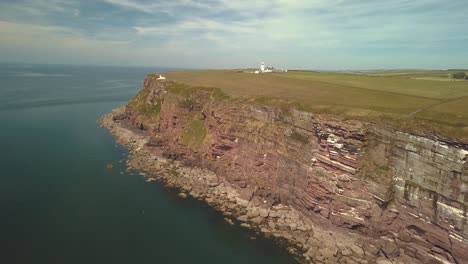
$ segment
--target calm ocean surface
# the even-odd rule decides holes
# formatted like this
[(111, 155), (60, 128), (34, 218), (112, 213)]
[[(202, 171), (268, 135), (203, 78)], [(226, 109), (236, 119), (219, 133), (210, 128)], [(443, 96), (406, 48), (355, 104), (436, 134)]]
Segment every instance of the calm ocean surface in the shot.
[[(174, 191), (166, 189), (159, 183), (146, 183), (142, 177), (125, 172), (124, 160), (126, 152), (121, 146), (116, 146), (113, 138), (97, 122), (100, 116), (118, 106), (122, 105), (140, 89), (145, 74), (161, 70), (153, 68), (135, 68), (29, 65), (0, 65), (0, 263), (87, 263), (171, 263), (257, 263), (261, 264), (296, 263), (289, 255), (271, 242), (263, 239), (251, 240), (249, 231), (230, 226), (224, 222), (223, 217), (199, 201), (179, 198)], [(105, 167), (108, 163), (114, 163), (112, 170)]]

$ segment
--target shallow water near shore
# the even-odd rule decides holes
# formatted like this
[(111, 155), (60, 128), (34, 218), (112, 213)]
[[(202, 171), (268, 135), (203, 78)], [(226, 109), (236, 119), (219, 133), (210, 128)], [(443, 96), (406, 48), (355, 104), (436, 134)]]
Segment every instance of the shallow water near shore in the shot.
[(0, 196), (0, 243), (2, 263), (258, 263), (295, 263), (293, 257), (271, 241), (259, 237), (255, 240), (251, 240), (252, 232), (241, 228), (229, 226), (220, 214), (215, 212), (200, 201), (179, 198), (176, 192), (156, 182), (147, 183), (140, 175), (125, 170), (126, 150), (116, 144), (111, 135), (96, 122), (100, 116), (123, 104), (139, 90), (145, 74), (162, 69), (103, 67), (27, 65), (0, 65), (0, 139), (2, 150), (0, 156), (1, 173)]

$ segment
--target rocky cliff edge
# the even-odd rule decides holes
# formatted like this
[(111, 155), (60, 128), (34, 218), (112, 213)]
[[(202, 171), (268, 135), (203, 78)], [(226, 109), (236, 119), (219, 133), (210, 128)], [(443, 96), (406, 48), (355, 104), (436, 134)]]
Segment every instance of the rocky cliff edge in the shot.
[(166, 80), (159, 80), (150, 75), (145, 79), (143, 90), (125, 106), (103, 117), (102, 122), (130, 151), (129, 167), (145, 171), (149, 180), (158, 179), (180, 189), (184, 193), (203, 200), (224, 213), (228, 222), (241, 225), (282, 241), (300, 261), (317, 263), (468, 263), (468, 222), (467, 217), (468, 195), (468, 143), (417, 136), (390, 128), (362, 122), (298, 111), (292, 108), (264, 106), (250, 101), (227, 98), (219, 89), (203, 88), (192, 88)]

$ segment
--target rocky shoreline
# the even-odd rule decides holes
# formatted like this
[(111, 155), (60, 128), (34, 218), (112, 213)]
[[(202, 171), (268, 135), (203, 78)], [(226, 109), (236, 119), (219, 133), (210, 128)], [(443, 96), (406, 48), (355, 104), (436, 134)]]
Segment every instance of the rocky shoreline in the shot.
[(129, 149), (129, 157), (127, 164), (129, 168), (143, 171), (142, 176), (146, 177), (148, 181), (164, 181), (168, 186), (176, 188), (180, 191), (179, 195), (183, 198), (188, 195), (200, 200), (204, 200), (210, 206), (223, 213), (227, 222), (232, 225), (236, 224), (256, 231), (266, 236), (282, 241), (290, 253), (295, 255), (300, 262), (309, 263), (377, 263), (381, 264), (400, 263), (414, 263), (404, 256), (390, 261), (384, 254), (379, 254), (379, 250), (372, 241), (358, 234), (347, 232), (325, 222), (318, 224), (311, 221), (309, 217), (290, 206), (279, 204), (273, 205), (253, 199), (253, 191), (249, 200), (239, 193), (239, 188), (234, 187), (222, 177), (218, 177), (215, 173), (209, 170), (192, 166), (185, 166), (179, 161), (170, 160), (160, 155), (160, 150), (148, 143), (150, 139), (150, 135), (122, 121), (119, 117), (125, 112), (125, 108), (119, 108), (101, 118), (101, 125), (108, 129), (116, 138), (117, 142)]
[(285, 246), (303, 262), (316, 263), (404, 263), (459, 264), (468, 262), (468, 146), (463, 143), (411, 134), (392, 127), (354, 120), (345, 120), (337, 116), (316, 114), (289, 107), (278, 107), (236, 98), (226, 97), (218, 88), (188, 87), (180, 83), (158, 79), (151, 74), (145, 78), (141, 91), (123, 107), (104, 117), (102, 122), (131, 153), (127, 166), (144, 172), (149, 181), (158, 180), (180, 190), (180, 197), (192, 196), (203, 201), (224, 214), (228, 223), (241, 225), (273, 238), (284, 241)]

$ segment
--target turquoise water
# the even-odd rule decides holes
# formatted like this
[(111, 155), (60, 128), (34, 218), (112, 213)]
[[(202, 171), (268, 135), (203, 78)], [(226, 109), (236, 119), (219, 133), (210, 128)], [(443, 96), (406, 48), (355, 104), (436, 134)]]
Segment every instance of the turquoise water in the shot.
[[(159, 183), (147, 183), (139, 176), (125, 172), (124, 162), (126, 151), (117, 145), (105, 129), (99, 127), (97, 121), (100, 116), (114, 108), (123, 104), (139, 90), (145, 74), (159, 69), (28, 65), (0, 65), (0, 178), (0, 263), (230, 263), (296, 263), (289, 255), (270, 241), (259, 238), (251, 240), (252, 233), (237, 227), (230, 227), (221, 216), (199, 201), (179, 198), (173, 190), (166, 189)], [(105, 167), (109, 162), (115, 164), (111, 170)]]

